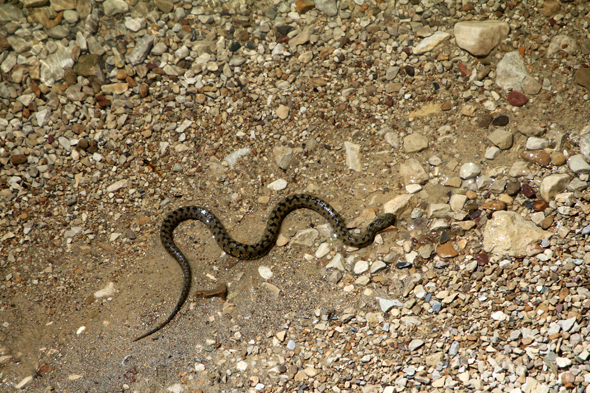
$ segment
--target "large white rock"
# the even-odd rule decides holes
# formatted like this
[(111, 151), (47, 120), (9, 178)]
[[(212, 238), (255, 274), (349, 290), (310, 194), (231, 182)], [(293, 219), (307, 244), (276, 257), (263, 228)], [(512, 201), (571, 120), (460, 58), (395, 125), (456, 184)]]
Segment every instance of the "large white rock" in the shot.
[(493, 218), (486, 223), (483, 236), (483, 242), (484, 250), (501, 256), (506, 255), (517, 257), (523, 257), (527, 254), (526, 250), (528, 246), (550, 237), (552, 233), (539, 228), (533, 223), (526, 220), (516, 212), (504, 211), (497, 211), (493, 213)]
[(457, 44), (461, 48), (466, 50), (475, 56), (487, 56), (501, 41), (507, 37), (510, 30), (509, 25), (505, 22), (492, 20), (486, 21), (466, 21), (455, 24), (454, 31)]

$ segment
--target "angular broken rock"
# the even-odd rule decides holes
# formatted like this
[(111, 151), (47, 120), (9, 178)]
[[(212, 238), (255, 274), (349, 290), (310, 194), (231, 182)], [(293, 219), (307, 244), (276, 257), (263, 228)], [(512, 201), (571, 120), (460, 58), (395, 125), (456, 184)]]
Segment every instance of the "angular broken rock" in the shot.
[(505, 211), (497, 211), (493, 213), (493, 218), (486, 223), (483, 235), (484, 239), (483, 241), (484, 251), (492, 253), (502, 256), (507, 255), (515, 257), (523, 257), (527, 255), (527, 246), (548, 238), (552, 236), (552, 233), (541, 229), (531, 222), (526, 220), (519, 214), (515, 212)]
[(461, 48), (466, 50), (475, 56), (487, 56), (501, 41), (507, 37), (510, 30), (509, 25), (505, 22), (494, 20), (488, 20), (486, 21), (466, 21), (455, 24), (454, 31), (457, 44)]

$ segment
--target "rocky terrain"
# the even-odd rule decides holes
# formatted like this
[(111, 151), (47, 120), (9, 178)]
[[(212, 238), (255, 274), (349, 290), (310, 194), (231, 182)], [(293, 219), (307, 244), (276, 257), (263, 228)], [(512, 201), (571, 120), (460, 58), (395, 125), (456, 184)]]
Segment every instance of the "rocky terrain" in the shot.
[[(585, 244), (590, 228), (590, 101), (590, 3), (586, 0), (396, 0), (240, 1), (195, 0), (14, 0), (0, 4), (0, 391), (113, 392), (433, 392), (590, 393), (590, 246)], [(159, 242), (159, 224), (177, 206), (204, 205), (216, 213), (237, 240), (256, 242), (275, 203), (288, 194), (310, 192), (330, 202), (348, 220), (350, 231), (359, 232), (380, 212), (396, 213), (397, 223), (377, 236), (373, 245), (359, 250), (344, 247), (320, 215), (301, 209), (284, 221), (277, 247), (258, 261), (239, 261), (224, 255), (201, 222), (183, 223), (174, 237), (193, 264), (193, 291), (228, 283), (227, 300), (191, 298), (168, 326), (138, 343), (131, 341), (166, 318), (177, 303), (183, 273)]]

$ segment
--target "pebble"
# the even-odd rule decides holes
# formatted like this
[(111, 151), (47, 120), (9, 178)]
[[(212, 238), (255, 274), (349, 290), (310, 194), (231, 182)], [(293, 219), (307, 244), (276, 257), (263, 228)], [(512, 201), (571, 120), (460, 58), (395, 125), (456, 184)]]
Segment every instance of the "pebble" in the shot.
[(268, 188), (275, 191), (279, 191), (284, 189), (286, 188), (288, 184), (286, 180), (282, 179), (278, 179), (270, 183), (267, 187)]
[(505, 126), (509, 123), (509, 119), (508, 116), (502, 115), (499, 116), (493, 119), (492, 124), (492, 125), (497, 126)]
[(258, 269), (259, 275), (266, 280), (268, 280), (273, 277), (273, 274), (270, 268), (266, 266), (260, 266)]
[(513, 136), (511, 132), (502, 129), (498, 129), (491, 133), (488, 137), (489, 140), (501, 150), (506, 150), (511, 148), (513, 143)]
[(512, 105), (518, 107), (520, 107), (524, 105), (528, 102), (528, 98), (523, 94), (519, 92), (515, 91), (512, 91), (508, 96), (508, 102)]
[(477, 164), (473, 163), (466, 163), (461, 166), (460, 171), (460, 177), (463, 179), (469, 179), (477, 177), (481, 172), (481, 169)]
[(539, 189), (541, 197), (547, 202), (551, 202), (556, 195), (564, 191), (567, 187), (571, 180), (568, 174), (556, 174), (554, 175), (550, 175), (544, 178), (542, 181)]
[(590, 173), (590, 166), (586, 161), (584, 156), (580, 154), (569, 157), (568, 162), (569, 169), (576, 174), (586, 173)]

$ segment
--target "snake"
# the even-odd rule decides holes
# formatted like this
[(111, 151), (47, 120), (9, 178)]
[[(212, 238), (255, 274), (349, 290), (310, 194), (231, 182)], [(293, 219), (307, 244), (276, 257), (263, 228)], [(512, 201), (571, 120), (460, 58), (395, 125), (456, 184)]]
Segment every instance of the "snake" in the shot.
[[(174, 309), (165, 321), (133, 340), (134, 342), (151, 335), (164, 327), (172, 320), (182, 307), (188, 296), (192, 279), (190, 266), (187, 258), (175, 243), (173, 237), (173, 233), (180, 223), (189, 220), (198, 220), (205, 224), (223, 251), (236, 258), (243, 260), (255, 260), (267, 255), (276, 243), (282, 222), (289, 213), (299, 209), (308, 209), (319, 213), (332, 227), (337, 238), (341, 240), (345, 245), (357, 248), (363, 248), (373, 243), (376, 234), (394, 224), (396, 215), (389, 213), (381, 214), (374, 219), (360, 235), (354, 235), (347, 229), (345, 221), (342, 217), (328, 202), (309, 194), (295, 194), (286, 197), (279, 202), (270, 213), (266, 227), (259, 241), (252, 244), (248, 244), (236, 241), (230, 236), (220, 220), (210, 211), (205, 208), (197, 206), (186, 206), (178, 208), (166, 216), (162, 223), (160, 233), (160, 239), (163, 246), (167, 251), (178, 263), (182, 269), (184, 278), (182, 291), (179, 299)], [(214, 291), (198, 291), (202, 295), (212, 295)], [(225, 294), (222, 288), (219, 292)]]

